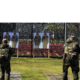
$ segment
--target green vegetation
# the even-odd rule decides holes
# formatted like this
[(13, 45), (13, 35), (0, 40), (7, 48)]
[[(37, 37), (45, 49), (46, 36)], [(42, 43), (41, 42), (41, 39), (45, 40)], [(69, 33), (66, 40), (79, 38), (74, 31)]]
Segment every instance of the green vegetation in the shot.
[(46, 29), (46, 31), (47, 29), (49, 33), (54, 33), (52, 32), (56, 33), (57, 32), (64, 33), (64, 24), (55, 25), (57, 24), (55, 23), (50, 23)]
[(55, 23), (51, 23), (51, 25), (50, 23), (46, 29), (50, 32), (55, 32), (56, 28), (56, 24)]
[[(22, 57), (24, 58), (18, 57), (20, 58), (12, 57), (11, 60), (11, 72), (20, 72), (22, 76), (22, 80), (48, 80), (44, 74), (45, 73), (55, 73), (62, 74), (62, 61), (63, 63), (62, 59), (60, 59), (54, 58), (56, 59), (52, 58), (48, 59), (49, 58), (30, 58)], [(70, 75), (71, 73), (72, 75), (71, 68), (68, 69)], [(80, 74), (79, 72), (79, 76), (80, 78)]]
[(19, 42), (31, 42), (31, 39), (19, 39)]
[(50, 43), (64, 43), (64, 41), (62, 40), (56, 39), (58, 40), (53, 39), (55, 40), (50, 40)]

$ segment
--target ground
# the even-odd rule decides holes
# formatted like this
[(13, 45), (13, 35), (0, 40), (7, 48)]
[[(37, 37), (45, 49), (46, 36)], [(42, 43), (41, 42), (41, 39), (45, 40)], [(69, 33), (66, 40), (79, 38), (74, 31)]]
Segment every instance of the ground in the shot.
[[(62, 61), (63, 63), (62, 59), (52, 58), (47, 59), (49, 58), (32, 58), (22, 57), (24, 58), (20, 57), (19, 58), (15, 57), (12, 57), (11, 60), (11, 72), (20, 72), (22, 76), (22, 80), (48, 80), (48, 79), (45, 74), (45, 73), (54, 74), (62, 74)], [(68, 70), (68, 74), (72, 74), (71, 69), (70, 67)], [(80, 78), (80, 74), (79, 72), (79, 76)]]

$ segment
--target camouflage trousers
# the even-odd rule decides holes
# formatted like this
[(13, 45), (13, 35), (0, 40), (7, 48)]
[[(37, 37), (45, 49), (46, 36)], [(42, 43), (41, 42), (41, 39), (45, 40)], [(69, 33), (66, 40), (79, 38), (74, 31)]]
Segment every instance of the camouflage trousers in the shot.
[(79, 61), (78, 60), (74, 60), (72, 61), (66, 60), (63, 65), (63, 80), (68, 80), (68, 76), (67, 78), (68, 74), (68, 68), (71, 67), (73, 75), (73, 80), (78, 80), (78, 76), (79, 68)]
[[(1, 64), (1, 73), (2, 73), (1, 80), (10, 80), (10, 71), (12, 70), (10, 69), (10, 62), (6, 62), (6, 64)], [(6, 74), (5, 73), (6, 72)], [(6, 76), (5, 76), (6, 75)]]

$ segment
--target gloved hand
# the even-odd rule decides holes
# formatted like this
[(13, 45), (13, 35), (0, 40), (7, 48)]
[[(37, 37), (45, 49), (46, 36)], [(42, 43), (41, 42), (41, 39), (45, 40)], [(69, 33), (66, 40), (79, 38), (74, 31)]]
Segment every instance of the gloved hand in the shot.
[(1, 59), (5, 57), (4, 55), (0, 54), (0, 59)]

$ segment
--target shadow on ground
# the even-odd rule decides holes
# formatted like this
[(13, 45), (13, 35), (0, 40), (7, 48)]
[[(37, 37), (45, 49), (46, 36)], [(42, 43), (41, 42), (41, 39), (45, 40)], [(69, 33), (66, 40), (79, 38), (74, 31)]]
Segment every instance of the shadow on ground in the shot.
[[(64, 80), (62, 79), (63, 75), (64, 74), (58, 74), (48, 73), (44, 73), (48, 79), (49, 80)], [(68, 80), (73, 80), (73, 76), (72, 75), (68, 75)]]

